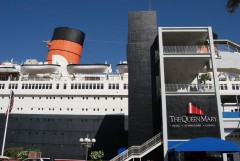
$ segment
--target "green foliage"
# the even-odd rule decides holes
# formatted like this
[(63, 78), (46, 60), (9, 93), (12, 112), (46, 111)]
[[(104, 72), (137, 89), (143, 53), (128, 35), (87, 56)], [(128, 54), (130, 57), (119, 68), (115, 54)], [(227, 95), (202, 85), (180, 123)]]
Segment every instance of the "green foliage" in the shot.
[(28, 158), (28, 156), (29, 152), (27, 151), (22, 151), (17, 154), (17, 158), (21, 159), (19, 160), (23, 160), (27, 158)]
[(240, 0), (227, 0), (226, 9), (227, 7), (228, 12), (232, 13), (236, 12), (235, 11), (239, 6)]
[(101, 161), (104, 156), (104, 153), (101, 149), (100, 151), (92, 151), (90, 154), (90, 158), (94, 161)]
[(18, 153), (19, 153), (25, 150), (24, 149), (23, 147), (9, 147), (11, 148), (7, 148), (4, 152), (4, 155), (12, 158), (18, 158)]
[(29, 151), (40, 152), (40, 150), (38, 149), (34, 149), (24, 150), (24, 148), (22, 147), (9, 147), (11, 148), (7, 148), (4, 152), (4, 155), (12, 158), (17, 159), (17, 158), (21, 160), (23, 160), (27, 158), (28, 158)]
[(200, 79), (201, 83), (204, 83), (205, 84), (207, 80), (211, 81), (211, 77), (210, 73), (205, 73), (200, 75)]

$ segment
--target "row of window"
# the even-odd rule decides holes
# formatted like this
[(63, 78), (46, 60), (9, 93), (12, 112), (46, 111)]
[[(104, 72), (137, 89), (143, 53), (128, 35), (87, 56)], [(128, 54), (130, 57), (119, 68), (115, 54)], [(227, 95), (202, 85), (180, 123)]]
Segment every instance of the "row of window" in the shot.
[(80, 83), (71, 83), (71, 89), (103, 89), (104, 88), (104, 84), (102, 83), (85, 83), (87, 84), (83, 83), (82, 84)]
[[(105, 100), (110, 99), (108, 98), (112, 98), (114, 101), (116, 97), (94, 97), (93, 98), (95, 101), (96, 99), (100, 100), (100, 98), (105, 98)], [(40, 99), (44, 98), (49, 99), (54, 99), (57, 97), (37, 97)], [(77, 98), (75, 97), (60, 97), (60, 99), (66, 98), (71, 99)], [(82, 98), (84, 101), (84, 99), (88, 100), (89, 97), (79, 97)], [(18, 99), (24, 99), (24, 97), (18, 97)], [(32, 99), (38, 98), (36, 97), (32, 97)], [(2, 99), (6, 98), (4, 96), (3, 95)], [(124, 97), (120, 97), (121, 101), (123, 98)], [(9, 98), (8, 96), (7, 98)], [(15, 98), (17, 98), (16, 96)]]
[(5, 89), (5, 84), (1, 84), (0, 82), (0, 89)]
[[(47, 109), (49, 111), (53, 111), (56, 109), (54, 108), (38, 108), (38, 111), (42, 110), (43, 111)], [(97, 109), (95, 108), (91, 110), (94, 111), (100, 111), (100, 110), (98, 107)], [(82, 108), (82, 111), (88, 111), (90, 110), (86, 108)], [(67, 111), (73, 111), (73, 108), (67, 108)], [(18, 110), (23, 110), (23, 108), (18, 108), (20, 107), (16, 108)], [(58, 109), (61, 111), (64, 109), (60, 108)], [(111, 109), (106, 109), (105, 107), (105, 111), (107, 111)], [(3, 109), (3, 107), (0, 108), (2, 111)], [(112, 109), (112, 111), (115, 111), (115, 109)], [(120, 109), (120, 111), (123, 111), (123, 109)], [(33, 108), (30, 109), (33, 110)]]
[[(104, 89), (104, 84), (102, 83), (71, 83), (71, 89)], [(22, 89), (52, 89), (52, 84), (44, 83), (39, 83), (34, 84), (22, 84)], [(117, 83), (111, 83), (108, 85), (108, 89), (119, 89), (119, 84)], [(12, 84), (10, 83), (8, 87), (8, 89), (18, 89), (18, 84)], [(5, 89), (5, 84), (0, 84), (0, 89)], [(123, 89), (128, 89), (128, 84), (124, 84), (123, 87)], [(56, 85), (56, 89), (60, 89), (60, 85), (58, 82)], [(65, 82), (63, 85), (63, 89), (67, 89), (67, 85)]]
[(117, 82), (116, 84), (112, 83), (111, 85), (111, 82), (108, 86), (108, 89), (119, 89), (119, 84)]
[[(40, 121), (44, 122), (42, 121), (47, 122), (53, 122), (55, 121), (59, 123), (60, 122), (71, 122), (74, 120), (71, 118), (28, 118), (30, 119), (26, 121), (35, 121), (35, 120), (39, 122), (39, 121), (42, 122)], [(103, 120), (99, 118), (95, 119), (86, 119), (82, 118), (81, 121), (82, 122), (98, 122)], [(26, 118), (17, 117), (16, 120), (16, 121), (21, 122), (24, 120), (26, 120)], [(81, 120), (77, 119), (73, 119), (78, 122)]]
[(42, 83), (38, 84), (22, 84), (22, 89), (52, 89), (52, 84), (47, 84), (49, 83), (43, 84), (45, 83), (41, 84)]
[[(232, 90), (240, 90), (240, 84), (232, 84)], [(227, 84), (220, 84), (220, 85), (219, 89), (222, 90), (228, 90), (228, 88)]]
[[(104, 89), (104, 84), (102, 83), (78, 83), (71, 83), (71, 89)], [(22, 84), (22, 89), (52, 89), (52, 84), (47, 84), (49, 83), (43, 84), (39, 83), (41, 84)], [(111, 83), (108, 85), (108, 89), (119, 89), (119, 84), (117, 83)], [(222, 90), (228, 90), (228, 88), (227, 84), (220, 84), (219, 89)], [(232, 84), (232, 90), (240, 90), (240, 84)], [(18, 89), (18, 84), (9, 84), (8, 89)], [(0, 89), (5, 89), (5, 84), (0, 84)], [(123, 84), (123, 89), (128, 89), (128, 84)], [(63, 86), (63, 89), (67, 89), (67, 85), (66, 82)], [(59, 84), (57, 84), (56, 87), (56, 89), (60, 89)]]
[[(24, 131), (17, 130), (13, 131), (13, 129), (10, 134), (14, 135), (23, 133), (24, 134), (35, 135), (33, 134), (38, 135), (51, 135), (52, 133), (56, 136), (60, 135), (63, 136), (64, 136), (65, 133), (63, 132), (56, 132), (42, 131), (43, 132), (37, 131), (30, 131), (22, 130)], [(25, 146), (30, 143), (24, 143), (24, 147)], [(31, 143), (31, 145), (34, 145), (34, 143)], [(38, 145), (39, 145), (39, 143), (35, 143)], [(58, 145), (61, 146), (63, 147), (63, 145)], [(38, 160), (40, 161), (40, 159), (35, 159)]]

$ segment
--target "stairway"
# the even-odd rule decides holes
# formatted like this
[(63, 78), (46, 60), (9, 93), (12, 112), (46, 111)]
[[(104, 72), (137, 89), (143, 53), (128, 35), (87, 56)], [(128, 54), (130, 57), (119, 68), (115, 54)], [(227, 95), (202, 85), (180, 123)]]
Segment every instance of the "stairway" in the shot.
[(141, 158), (150, 152), (158, 147), (162, 144), (162, 133), (160, 133), (158, 134), (141, 145), (139, 146), (132, 146), (123, 152), (112, 159), (109, 161), (128, 161), (134, 158)]

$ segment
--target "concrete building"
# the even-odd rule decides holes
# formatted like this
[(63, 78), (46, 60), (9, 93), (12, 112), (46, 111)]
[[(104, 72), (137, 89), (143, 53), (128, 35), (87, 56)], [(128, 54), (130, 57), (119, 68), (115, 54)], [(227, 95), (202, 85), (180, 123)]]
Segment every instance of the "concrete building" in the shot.
[(128, 139), (129, 145), (129, 149), (112, 160), (159, 160), (171, 161), (182, 160), (186, 161), (195, 160), (228, 160), (238, 160), (240, 149), (236, 142), (230, 142), (226, 137), (230, 132), (225, 130), (222, 114), (223, 110), (222, 105), (223, 101), (220, 79), (220, 72), (230, 72), (231, 66), (223, 61), (219, 61), (221, 58), (221, 52), (218, 47), (219, 43), (214, 42), (218, 35), (214, 34), (211, 27), (160, 27), (156, 28), (156, 12), (152, 11), (145, 11), (143, 12), (129, 12), (129, 19), (128, 24), (129, 28), (127, 49), (129, 76), (129, 135)]

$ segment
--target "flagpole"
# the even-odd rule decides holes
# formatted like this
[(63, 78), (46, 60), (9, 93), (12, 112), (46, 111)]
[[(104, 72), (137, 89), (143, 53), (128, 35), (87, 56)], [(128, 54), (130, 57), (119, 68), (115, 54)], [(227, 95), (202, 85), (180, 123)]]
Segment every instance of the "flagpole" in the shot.
[(5, 147), (5, 143), (7, 131), (8, 121), (9, 115), (10, 111), (9, 113), (11, 99), (12, 95), (12, 89), (10, 92), (10, 97), (8, 106), (7, 111), (7, 116), (5, 126), (4, 136), (3, 140), (2, 149), (1, 156), (3, 156), (4, 151)]

